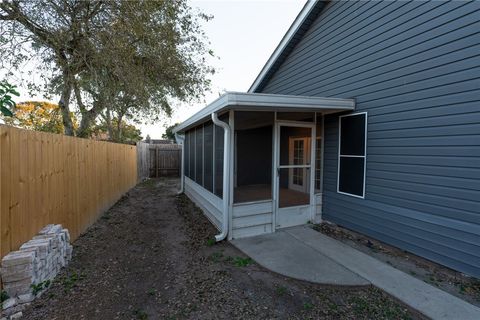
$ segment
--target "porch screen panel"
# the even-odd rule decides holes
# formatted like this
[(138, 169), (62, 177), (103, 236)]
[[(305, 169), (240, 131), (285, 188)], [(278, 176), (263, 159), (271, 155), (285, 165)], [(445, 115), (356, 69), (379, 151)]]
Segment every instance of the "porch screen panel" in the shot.
[(195, 132), (194, 130), (190, 130), (188, 131), (189, 135), (189, 177), (190, 179), (195, 180)]
[(222, 198), (223, 196), (223, 169), (224, 147), (224, 130), (215, 124), (214, 128), (215, 132), (215, 137), (214, 146), (215, 150), (214, 161), (214, 194)]
[(204, 127), (204, 187), (211, 192), (213, 192), (213, 147), (214, 149), (213, 142), (213, 122), (208, 122)]
[(203, 125), (202, 125), (196, 128), (196, 139), (195, 152), (196, 156), (195, 161), (195, 180), (198, 184), (203, 186)]
[(189, 158), (190, 154), (189, 149), (189, 136), (190, 136), (189, 132), (185, 132), (184, 145), (184, 164), (183, 162), (184, 168), (184, 175), (188, 177), (190, 177), (189, 168)]
[(235, 111), (234, 116), (235, 139), (234, 184), (234, 203), (242, 203), (260, 201), (272, 199), (272, 169), (273, 147), (273, 135), (274, 113), (269, 112)]

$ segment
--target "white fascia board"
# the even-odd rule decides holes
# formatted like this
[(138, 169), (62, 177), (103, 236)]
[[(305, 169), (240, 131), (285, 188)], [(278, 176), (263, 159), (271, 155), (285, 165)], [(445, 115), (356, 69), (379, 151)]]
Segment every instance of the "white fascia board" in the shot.
[(231, 92), (227, 92), (210, 104), (173, 129), (174, 133), (183, 131), (193, 125), (209, 119), (212, 113), (233, 109), (237, 110), (268, 111), (326, 111), (346, 111), (355, 109), (355, 103), (354, 99), (329, 98), (302, 96), (252, 93)]
[(275, 62), (282, 53), (289, 42), (296, 33), (315, 6), (317, 1), (315, 0), (307, 0), (305, 5), (300, 12), (284, 36), (281, 41), (265, 64), (261, 71), (248, 91), (250, 93), (255, 92), (256, 89)]

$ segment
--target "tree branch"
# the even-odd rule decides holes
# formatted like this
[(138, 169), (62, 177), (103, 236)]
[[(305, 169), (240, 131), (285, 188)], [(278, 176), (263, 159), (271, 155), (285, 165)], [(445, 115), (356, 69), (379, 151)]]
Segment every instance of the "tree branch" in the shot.
[(83, 103), (81, 96), (80, 89), (79, 89), (77, 81), (74, 80), (73, 83), (74, 92), (77, 103), (79, 108), (82, 115), (88, 111)]
[(56, 43), (51, 39), (53, 38), (52, 34), (48, 32), (40, 26), (29, 19), (19, 8), (18, 3), (14, 2), (0, 2), (0, 9), (7, 13), (7, 17), (10, 17), (9, 21), (10, 20), (19, 22), (21, 24), (41, 40), (52, 48), (56, 48)]

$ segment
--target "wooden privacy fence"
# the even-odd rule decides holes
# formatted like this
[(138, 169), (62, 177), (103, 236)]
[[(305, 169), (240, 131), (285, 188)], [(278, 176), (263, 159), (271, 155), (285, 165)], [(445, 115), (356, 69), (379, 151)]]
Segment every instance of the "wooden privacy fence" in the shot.
[(142, 180), (149, 177), (150, 175), (150, 167), (149, 148), (149, 144), (147, 143), (141, 142), (137, 142), (137, 166), (138, 180)]
[(53, 223), (61, 224), (69, 229), (73, 241), (106, 210), (116, 202), (122, 195), (137, 183), (137, 158), (135, 146), (124, 145), (19, 129), (0, 125), (0, 253), (1, 257), (30, 239), (45, 225)]
[(181, 145), (175, 144), (150, 144), (142, 142), (137, 143), (138, 157), (138, 167), (139, 177), (143, 178), (150, 177), (176, 176), (180, 176), (181, 168)]

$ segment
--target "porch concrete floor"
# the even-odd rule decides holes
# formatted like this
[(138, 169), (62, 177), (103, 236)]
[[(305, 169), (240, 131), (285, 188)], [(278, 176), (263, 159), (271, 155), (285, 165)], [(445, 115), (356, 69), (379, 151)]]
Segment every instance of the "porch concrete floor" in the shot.
[(375, 285), (415, 309), (433, 319), (469, 319), (476, 320), (480, 319), (480, 309), (464, 301), (413, 277), (376, 259), (338, 241), (313, 230), (307, 226), (301, 226), (279, 230), (271, 234), (241, 239), (233, 240), (234, 245), (266, 268), (283, 275), (299, 279), (322, 284), (351, 285)]

